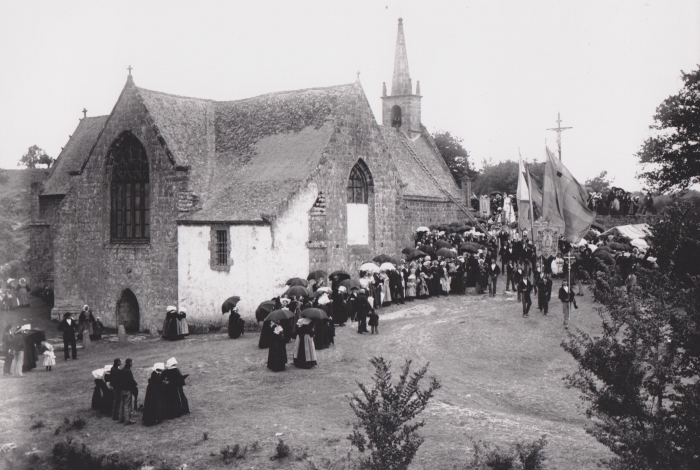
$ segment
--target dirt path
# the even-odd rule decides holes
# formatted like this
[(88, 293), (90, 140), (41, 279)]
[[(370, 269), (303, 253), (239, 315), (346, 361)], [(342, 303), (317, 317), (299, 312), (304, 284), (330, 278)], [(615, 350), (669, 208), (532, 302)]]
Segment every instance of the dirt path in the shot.
[[(34, 371), (22, 379), (4, 378), (0, 383), (0, 442), (31, 443), (44, 452), (58, 438), (53, 433), (65, 417), (84, 416), (88, 423), (83, 431), (70, 434), (102, 452), (121, 451), (143, 456), (167, 455), (196, 469), (224, 467), (217, 453), (225, 445), (258, 443), (259, 451), (250, 452), (241, 464), (246, 468), (279, 468), (283, 465), (269, 460), (279, 436), (303, 459), (286, 462), (286, 468), (309, 468), (311, 461), (320, 469), (347, 454), (353, 414), (348, 405), (348, 395), (358, 390), (356, 381), (371, 383), (370, 357), (382, 355), (393, 362), (396, 371), (405, 358), (412, 358), (416, 367), (430, 362), (429, 373), (438, 377), (444, 385), (424, 415), (426, 425), (421, 432), (426, 439), (417, 456), (413, 468), (451, 468), (470, 457), (470, 437), (503, 444), (520, 439), (533, 440), (547, 433), (550, 443), (547, 449), (550, 469), (593, 469), (607, 451), (583, 431), (585, 424), (576, 392), (566, 389), (561, 378), (573, 370), (573, 362), (558, 345), (567, 334), (561, 325), (560, 302), (552, 302), (552, 310), (547, 318), (534, 309), (528, 319), (523, 319), (513, 294), (500, 294), (494, 299), (472, 296), (430, 299), (380, 310), (380, 335), (358, 335), (352, 326), (337, 329), (336, 346), (318, 352), (319, 366), (311, 370), (297, 370), (293, 366), (278, 374), (266, 370), (267, 351), (257, 349), (257, 338), (250, 335), (235, 341), (222, 334), (201, 335), (177, 343), (146, 339), (126, 345), (104, 342), (81, 354), (79, 361), (58, 362), (54, 372)], [(151, 428), (119, 425), (89, 410), (93, 381), (89, 371), (112, 362), (114, 357), (133, 357), (142, 400), (151, 364), (176, 356), (184, 373), (192, 374), (185, 389), (192, 412), (188, 416)], [(573, 315), (574, 324), (589, 332), (596, 332), (600, 324), (587, 295)], [(31, 416), (46, 423), (43, 429), (31, 431)], [(292, 344), (287, 353), (292, 358)]]

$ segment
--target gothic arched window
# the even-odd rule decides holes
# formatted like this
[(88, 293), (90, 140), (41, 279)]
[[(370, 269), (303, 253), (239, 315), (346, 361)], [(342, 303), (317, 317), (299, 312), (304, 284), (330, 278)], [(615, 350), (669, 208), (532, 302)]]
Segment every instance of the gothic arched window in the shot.
[(352, 169), (348, 180), (347, 191), (347, 203), (362, 204), (368, 204), (368, 182), (365, 173), (358, 163)]
[(111, 242), (126, 243), (146, 243), (150, 240), (149, 193), (149, 165), (145, 149), (139, 140), (129, 132), (124, 132), (111, 144), (107, 157), (107, 170), (110, 178), (111, 194)]

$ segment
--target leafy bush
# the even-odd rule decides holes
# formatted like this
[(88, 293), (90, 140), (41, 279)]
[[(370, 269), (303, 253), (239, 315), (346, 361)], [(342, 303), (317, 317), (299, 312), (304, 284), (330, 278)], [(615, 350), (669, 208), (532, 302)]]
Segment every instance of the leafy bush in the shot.
[(433, 395), (441, 386), (440, 382), (433, 377), (427, 389), (421, 390), (419, 386), (427, 372), (428, 364), (409, 377), (411, 361), (407, 360), (402, 368), (402, 372), (396, 385), (392, 385), (391, 364), (381, 357), (374, 357), (370, 361), (376, 369), (373, 379), (375, 387), (369, 390), (363, 383), (358, 383), (362, 396), (355, 394), (350, 398), (350, 405), (358, 419), (353, 428), (353, 433), (347, 437), (353, 446), (357, 447), (360, 452), (370, 451), (370, 456), (361, 458), (361, 464), (364, 468), (380, 470), (402, 470), (407, 468), (424, 439), (417, 434), (417, 430), (424, 425), (424, 421), (409, 423), (425, 409)]
[(547, 443), (546, 435), (530, 443), (519, 442), (505, 449), (488, 443), (480, 442), (474, 443), (474, 456), (471, 462), (466, 467), (467, 470), (543, 470), (546, 458), (543, 451)]
[(246, 446), (242, 447), (238, 444), (231, 446), (227, 445), (220, 450), (221, 457), (224, 462), (228, 463), (233, 460), (244, 459), (247, 452), (248, 447)]
[(276, 447), (275, 454), (271, 458), (271, 460), (281, 460), (286, 458), (291, 455), (291, 450), (289, 446), (281, 439), (279, 439)]

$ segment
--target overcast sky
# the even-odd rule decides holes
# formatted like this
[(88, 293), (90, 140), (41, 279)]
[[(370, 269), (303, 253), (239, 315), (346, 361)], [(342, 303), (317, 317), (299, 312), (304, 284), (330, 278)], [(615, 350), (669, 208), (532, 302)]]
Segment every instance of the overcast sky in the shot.
[(555, 150), (555, 119), (560, 111), (564, 126), (574, 127), (563, 133), (563, 161), (581, 182), (605, 170), (615, 177), (615, 183), (632, 191), (642, 186), (633, 176), (639, 171), (635, 154), (647, 135), (656, 106), (681, 88), (681, 70), (692, 71), (700, 62), (699, 9), (697, 0), (629, 1), (359, 1), (239, 1), (199, 2), (122, 0), (117, 2), (75, 1), (48, 2), (0, 1), (0, 168), (15, 168), (19, 158), (35, 143), (55, 158), (77, 125), (84, 106), (90, 116), (109, 114), (124, 84), (130, 64), (137, 86), (169, 93), (218, 100), (235, 100), (269, 92), (352, 83), (357, 73), (377, 119), (381, 121), (381, 82), (391, 83), (398, 17), (403, 17), (411, 77), (421, 82), (423, 123), (430, 131), (447, 130), (462, 138), (475, 163), (517, 159), (519, 149), (526, 159), (543, 161), (545, 140)]

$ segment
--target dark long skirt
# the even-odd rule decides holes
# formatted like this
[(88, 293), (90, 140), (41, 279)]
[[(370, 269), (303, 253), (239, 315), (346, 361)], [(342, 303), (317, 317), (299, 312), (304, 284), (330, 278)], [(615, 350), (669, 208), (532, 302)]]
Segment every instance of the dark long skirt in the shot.
[(229, 317), (228, 328), (228, 334), (230, 338), (235, 339), (239, 338), (243, 334), (245, 322), (240, 316), (237, 312), (232, 311)]
[(165, 418), (170, 419), (179, 417), (190, 412), (189, 408), (189, 404), (182, 387), (185, 383), (185, 378), (177, 368), (164, 370), (162, 374), (165, 381), (163, 388), (163, 396), (165, 404)]
[(153, 372), (149, 380), (144, 399), (143, 418), (143, 423), (148, 426), (160, 423), (165, 419), (165, 404), (163, 377), (162, 375), (155, 372)]
[(329, 344), (327, 333), (327, 329), (326, 325), (329, 320), (316, 320), (314, 329), (315, 331), (314, 339), (315, 349), (319, 350), (327, 348)]
[(285, 371), (287, 362), (286, 342), (284, 338), (284, 334), (278, 335), (273, 335), (272, 343), (270, 346), (268, 354), (267, 367), (274, 372)]
[(343, 325), (347, 322), (348, 318), (348, 312), (345, 300), (335, 299), (332, 303), (332, 309), (331, 307), (332, 314), (332, 318), (334, 323), (339, 325)]
[(168, 313), (164, 322), (162, 335), (163, 339), (174, 341), (175, 340), (182, 339), (178, 334), (178, 330), (177, 323), (178, 325), (178, 320), (175, 314)]
[(269, 348), (272, 342), (272, 338), (273, 334), (271, 325), (271, 321), (264, 321), (263, 324), (260, 335), (258, 347), (261, 349), (265, 349)]

